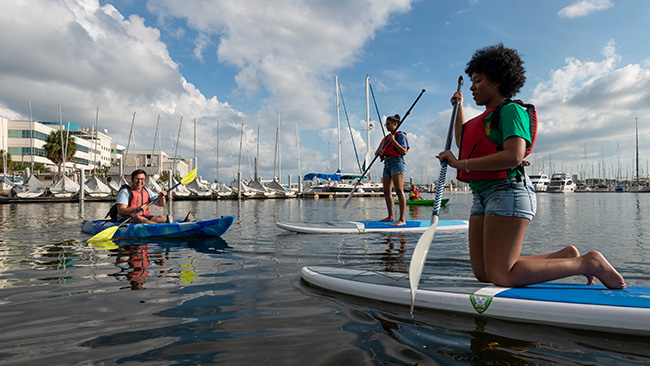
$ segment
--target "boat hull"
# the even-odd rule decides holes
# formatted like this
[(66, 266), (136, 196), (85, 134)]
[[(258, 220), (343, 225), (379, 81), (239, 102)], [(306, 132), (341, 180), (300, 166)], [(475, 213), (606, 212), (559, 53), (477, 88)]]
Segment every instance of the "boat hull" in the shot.
[[(162, 224), (129, 224), (118, 229), (113, 237), (116, 238), (134, 238), (157, 237), (175, 238), (180, 237), (214, 237), (223, 235), (233, 223), (235, 216), (222, 217), (222, 218), (207, 220), (199, 220), (191, 222), (164, 223)], [(117, 225), (117, 223), (105, 220), (96, 220), (94, 221), (84, 221), (81, 228), (84, 233), (94, 235), (110, 227)]]
[[(632, 287), (622, 290), (610, 290), (601, 285), (587, 285), (550, 282), (519, 288), (500, 287), (480, 282), (472, 278), (436, 276), (422, 276), (415, 298), (415, 309), (426, 309), (456, 312), (490, 318), (558, 326), (569, 328), (642, 335), (650, 335), (650, 287)], [(408, 274), (399, 273), (324, 267), (303, 267), (301, 274), (303, 280), (322, 289), (363, 298), (410, 306), (411, 302)]]
[[(393, 232), (423, 232), (432, 225), (430, 220), (406, 220), (406, 225), (400, 226), (391, 226), (392, 222), (366, 221), (318, 222), (313, 223), (297, 222), (277, 222), (275, 226), (288, 231), (310, 234), (359, 234), (370, 233)], [(468, 228), (468, 221), (464, 220), (439, 220), (436, 230), (442, 231), (449, 230), (460, 230)]]

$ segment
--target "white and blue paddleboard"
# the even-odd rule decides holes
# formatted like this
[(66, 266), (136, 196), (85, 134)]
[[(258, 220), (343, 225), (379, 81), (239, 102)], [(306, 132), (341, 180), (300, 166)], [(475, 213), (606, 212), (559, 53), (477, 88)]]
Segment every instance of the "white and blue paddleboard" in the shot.
[[(416, 295), (415, 309), (430, 309), (471, 314), (492, 318), (558, 326), (569, 328), (591, 330), (625, 334), (650, 335), (650, 287), (631, 287), (621, 290), (610, 290), (601, 285), (587, 285), (550, 282), (519, 288), (506, 288), (482, 283), (472, 278), (436, 276), (422, 276)], [(399, 273), (312, 266), (303, 268), (301, 273), (303, 280), (317, 287), (344, 294), (402, 305), (410, 306), (411, 302), (408, 274)]]
[[(322, 222), (311, 223), (301, 222), (277, 222), (276, 225), (280, 228), (290, 231), (301, 233), (318, 234), (338, 234), (392, 232), (424, 232), (431, 224), (431, 220), (406, 220), (406, 224), (401, 226), (392, 226), (392, 222), (368, 221), (356, 221)], [(468, 221), (464, 220), (439, 220), (436, 231), (468, 229)]]

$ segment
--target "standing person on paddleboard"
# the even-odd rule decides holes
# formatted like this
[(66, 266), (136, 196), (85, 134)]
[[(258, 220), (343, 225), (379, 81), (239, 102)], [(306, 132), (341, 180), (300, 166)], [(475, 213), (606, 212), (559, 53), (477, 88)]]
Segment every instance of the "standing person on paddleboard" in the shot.
[(589, 284), (593, 284), (595, 276), (608, 288), (617, 289), (626, 287), (623, 277), (612, 267), (599, 251), (591, 251), (581, 256), (575, 246), (568, 246), (557, 252), (537, 255), (521, 256), (522, 244), (526, 228), (536, 213), (536, 195), (530, 180), (523, 171), (523, 159), (534, 143), (536, 131), (536, 115), (519, 103), (508, 100), (518, 92), (525, 82), (523, 63), (516, 50), (506, 48), (501, 44), (477, 50), (464, 71), (471, 78), (472, 84), (470, 90), (477, 105), (485, 107), (486, 111), (465, 123), (462, 104), (462, 93), (458, 92), (453, 95), (452, 102), (459, 100), (455, 128), (455, 138), (459, 151), (459, 159), (449, 150), (441, 152), (438, 157), (441, 162), (447, 160), (448, 165), (458, 170), (458, 179), (469, 183), (474, 196), (469, 223), (469, 249), (471, 266), (477, 279), (483, 282), (490, 282), (498, 286), (517, 287), (553, 280), (574, 275), (585, 275)]
[(389, 132), (381, 142), (379, 147), (374, 154), (379, 155), (384, 164), (383, 177), (382, 175), (383, 191), (388, 212), (388, 216), (380, 221), (384, 222), (395, 221), (394, 210), (392, 195), (392, 188), (394, 185), (399, 202), (400, 213), (399, 220), (391, 225), (396, 226), (405, 225), (406, 199), (403, 186), (404, 184), (404, 176), (406, 165), (404, 157), (410, 147), (408, 141), (406, 133), (397, 131), (400, 120), (400, 116), (397, 114), (386, 118), (385, 126)]
[[(164, 223), (168, 222), (168, 218), (163, 215), (150, 215), (150, 204), (156, 200), (157, 196), (152, 191), (145, 187), (146, 177), (146, 172), (140, 168), (131, 173), (131, 186), (124, 185), (117, 194), (116, 201), (117, 212), (119, 221), (133, 214), (142, 208), (141, 212), (131, 219), (131, 223), (145, 223), (149, 224)], [(154, 204), (162, 208), (166, 203), (166, 198), (167, 192), (163, 190), (159, 193), (162, 197)]]

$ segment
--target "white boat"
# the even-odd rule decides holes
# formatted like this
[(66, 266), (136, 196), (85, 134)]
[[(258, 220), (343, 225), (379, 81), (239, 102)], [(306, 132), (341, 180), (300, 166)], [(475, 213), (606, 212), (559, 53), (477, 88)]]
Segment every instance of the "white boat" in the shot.
[(11, 196), (15, 196), (21, 198), (32, 198), (39, 197), (45, 195), (46, 190), (46, 186), (35, 177), (34, 175), (30, 175), (28, 179), (21, 185), (14, 185), (11, 192)]
[(64, 174), (63, 177), (55, 183), (49, 188), (51, 194), (56, 197), (71, 197), (79, 193), (80, 185)]
[(9, 196), (14, 185), (7, 177), (0, 179), (0, 196)]
[(156, 194), (159, 194), (163, 189), (161, 185), (153, 177), (148, 175), (145, 183), (145, 187), (149, 189)]
[(572, 179), (567, 173), (554, 173), (551, 178), (551, 181), (547, 189), (547, 192), (554, 193), (568, 193), (575, 192), (576, 186), (575, 182)]
[(208, 196), (212, 195), (212, 191), (209, 185), (200, 178), (202, 177), (198, 177), (186, 185), (187, 189), (191, 192), (192, 195), (199, 196)]
[(231, 196), (233, 193), (232, 189), (221, 182), (215, 181), (210, 184), (210, 189), (220, 197)]
[(91, 176), (88, 180), (84, 182), (84, 189), (85, 193), (92, 197), (108, 197), (111, 193), (111, 188), (103, 182), (96, 176)]
[(111, 189), (113, 194), (116, 195), (119, 191), (123, 185), (129, 185), (127, 181), (126, 181), (124, 177), (120, 177), (120, 179), (118, 180), (113, 180), (109, 182), (109, 186)]
[(253, 179), (247, 183), (247, 186), (254, 191), (255, 191), (257, 196), (259, 197), (263, 197), (268, 198), (276, 196), (276, 192), (270, 189), (265, 186), (260, 182), (256, 180)]
[(547, 175), (543, 173), (539, 173), (537, 174), (529, 175), (529, 177), (536, 192), (543, 192), (547, 191), (548, 187), (549, 186), (551, 181)]
[[(173, 192), (173, 195), (176, 196), (186, 197), (191, 195), (190, 191), (186, 186), (182, 184), (173, 177), (171, 178), (172, 186), (179, 184)], [(168, 188), (163, 186), (163, 190)]]
[[(241, 196), (251, 198), (257, 196), (257, 190), (254, 190), (250, 187), (249, 187), (245, 181), (241, 181)], [(237, 196), (239, 191), (239, 181), (240, 180), (236, 179), (231, 182), (230, 187), (232, 191), (232, 196)]]
[(278, 178), (274, 178), (273, 181), (270, 182), (265, 185), (267, 188), (275, 192), (277, 196), (282, 197), (295, 197), (296, 195), (296, 191), (285, 187), (281, 185), (281, 183), (276, 179)]

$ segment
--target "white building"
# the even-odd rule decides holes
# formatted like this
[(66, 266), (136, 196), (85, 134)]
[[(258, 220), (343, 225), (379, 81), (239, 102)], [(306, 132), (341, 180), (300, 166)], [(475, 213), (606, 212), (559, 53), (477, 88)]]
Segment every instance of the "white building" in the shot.
[(126, 151), (124, 145), (112, 143), (112, 139), (108, 134), (107, 130), (97, 131), (93, 128), (80, 128), (78, 123), (64, 122), (66, 123), (10, 120), (0, 116), (0, 149), (6, 151), (11, 154), (11, 159), (16, 162), (39, 163), (43, 164), (49, 172), (57, 172), (57, 166), (47, 158), (43, 148), (50, 133), (59, 130), (68, 131), (77, 145), (77, 150), (72, 160), (65, 163), (67, 172), (71, 170), (77, 171), (83, 169), (89, 171), (96, 168), (110, 167), (109, 175), (119, 178), (120, 172), (128, 177), (129, 173), (138, 168), (146, 168), (150, 171), (155, 171), (159, 176), (162, 172), (176, 169), (177, 174), (182, 177), (189, 173), (191, 163), (181, 156), (174, 159), (163, 151), (139, 150), (128, 151), (128, 156), (124, 158)]
[(77, 145), (77, 151), (72, 160), (66, 162), (65, 167), (77, 170), (81, 169), (88, 170), (111, 165), (111, 137), (106, 134), (107, 131), (101, 132), (86, 128), (79, 128), (79, 123), (67, 123), (10, 120), (0, 116), (0, 148), (10, 153), (13, 161), (18, 162), (41, 163), (50, 171), (57, 171), (56, 165), (46, 157), (46, 152), (43, 148), (50, 133), (59, 130), (68, 131)]

